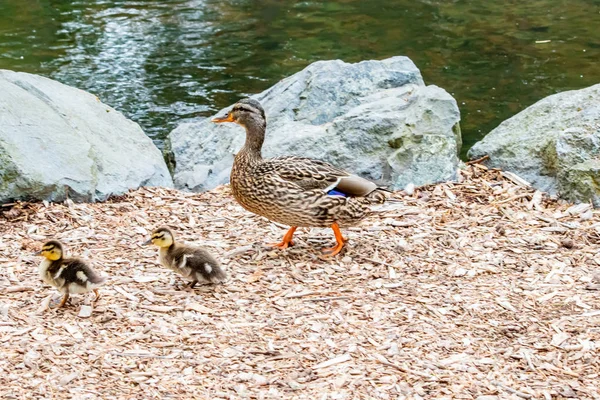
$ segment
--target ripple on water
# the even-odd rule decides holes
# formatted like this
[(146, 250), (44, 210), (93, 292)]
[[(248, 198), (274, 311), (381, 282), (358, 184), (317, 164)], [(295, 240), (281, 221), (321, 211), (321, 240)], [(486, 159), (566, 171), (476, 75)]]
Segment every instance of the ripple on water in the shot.
[(536, 0), (509, 4), (480, 0), (453, 2), (438, 0), (353, 0), (286, 2), (275, 0), (254, 1), (250, 0), (81, 0), (69, 2), (2, 0), (0, 4), (0, 67), (42, 74), (93, 93), (140, 124), (159, 146), (170, 130), (182, 121), (209, 115), (245, 95), (259, 92), (317, 60), (339, 58), (349, 62), (408, 54), (420, 68), (426, 81), (445, 88), (456, 97), (461, 110), (465, 150), (500, 122), (538, 100), (557, 91), (584, 87), (600, 82), (597, 61), (600, 57), (600, 5), (597, 0), (575, 0), (558, 4), (553, 0)]

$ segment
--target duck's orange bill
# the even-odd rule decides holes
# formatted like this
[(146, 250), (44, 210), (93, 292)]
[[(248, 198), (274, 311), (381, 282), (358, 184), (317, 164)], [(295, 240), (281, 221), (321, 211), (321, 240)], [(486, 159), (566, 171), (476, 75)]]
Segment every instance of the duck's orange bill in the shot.
[(230, 113), (224, 117), (216, 117), (211, 120), (211, 121), (215, 123), (234, 122), (233, 116), (232, 113)]

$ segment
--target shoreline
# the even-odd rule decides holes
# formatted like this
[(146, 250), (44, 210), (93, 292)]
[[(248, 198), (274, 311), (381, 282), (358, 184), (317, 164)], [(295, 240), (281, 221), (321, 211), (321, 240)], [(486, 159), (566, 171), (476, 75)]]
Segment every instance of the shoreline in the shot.
[[(430, 185), (401, 198), (402, 204), (377, 210), (359, 226), (345, 231), (350, 240), (345, 252), (331, 260), (319, 259), (320, 250), (332, 241), (327, 229), (298, 230), (296, 246), (285, 251), (269, 250), (262, 243), (278, 239), (285, 229), (244, 211), (223, 186), (205, 193), (185, 193), (172, 189), (140, 188), (108, 203), (27, 204), (21, 215), (0, 225), (2, 272), (0, 276), (0, 347), (6, 356), (0, 362), (0, 382), (6, 395), (20, 397), (33, 392), (58, 398), (89, 396), (124, 398), (135, 392), (147, 397), (171, 395), (202, 398), (261, 397), (311, 399), (326, 393), (344, 398), (363, 397), (509, 396), (517, 393), (534, 398), (565, 395), (569, 389), (580, 398), (596, 398), (600, 362), (595, 355), (600, 321), (597, 274), (600, 237), (600, 211), (553, 200), (504, 178), (501, 173), (476, 164), (460, 171), (462, 182)], [(86, 258), (109, 279), (90, 317), (78, 317), (82, 305), (89, 305), (92, 296), (77, 295), (64, 310), (46, 310), (43, 305), (60, 294), (40, 282), (36, 270), (39, 259), (31, 255), (49, 235), (64, 240), (69, 252)], [(163, 223), (175, 225), (182, 240), (205, 245), (221, 260), (231, 278), (225, 284), (188, 291), (174, 289), (180, 278), (158, 265), (156, 251), (139, 245), (153, 227)]]

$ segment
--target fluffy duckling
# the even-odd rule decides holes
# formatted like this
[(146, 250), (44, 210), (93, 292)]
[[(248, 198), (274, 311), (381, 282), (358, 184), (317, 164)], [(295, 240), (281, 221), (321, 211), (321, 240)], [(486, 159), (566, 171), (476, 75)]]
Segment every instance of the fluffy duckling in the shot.
[(221, 267), (217, 260), (204, 248), (187, 246), (175, 242), (174, 233), (167, 227), (158, 227), (152, 234), (150, 239), (143, 244), (145, 245), (154, 244), (160, 248), (159, 253), (159, 262), (165, 267), (170, 269), (192, 282), (188, 286), (192, 288), (199, 282), (204, 283), (217, 283), (226, 280), (226, 274)]
[(97, 288), (106, 281), (106, 277), (99, 276), (85, 261), (77, 258), (64, 258), (63, 244), (56, 240), (50, 240), (44, 244), (41, 250), (34, 254), (46, 257), (40, 264), (38, 269), (40, 277), (44, 282), (56, 288), (64, 295), (58, 307), (59, 308), (63, 307), (69, 298), (70, 293), (86, 293), (90, 291), (94, 292), (96, 296), (94, 303), (100, 297)]

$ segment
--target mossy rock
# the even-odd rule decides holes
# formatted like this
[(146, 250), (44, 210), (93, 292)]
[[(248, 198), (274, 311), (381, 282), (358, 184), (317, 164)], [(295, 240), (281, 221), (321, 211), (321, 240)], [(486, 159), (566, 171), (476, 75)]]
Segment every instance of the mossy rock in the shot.
[[(320, 159), (393, 188), (401, 188), (408, 183), (427, 184), (454, 179), (459, 165), (458, 152), (461, 146), (459, 109), (455, 100), (447, 91), (434, 85), (425, 85), (418, 69), (408, 57), (394, 57), (380, 61), (372, 60), (351, 64), (337, 60), (316, 62), (254, 97), (265, 109), (268, 124), (262, 156), (297, 155)], [(182, 124), (168, 135), (175, 164), (174, 180), (177, 187), (197, 191), (207, 190), (228, 181), (234, 153), (242, 147), (244, 140), (244, 129), (238, 125), (213, 124), (208, 118), (199, 122)], [(217, 116), (227, 112), (228, 108), (218, 112)]]
[(592, 200), (597, 204), (597, 199), (600, 194), (595, 167), (600, 151), (600, 84), (584, 89), (564, 92), (547, 97), (502, 123), (469, 151), (469, 158), (475, 159), (485, 155), (489, 156), (488, 166), (500, 168), (517, 174), (533, 184), (537, 189), (561, 196), (575, 202), (586, 202)]

